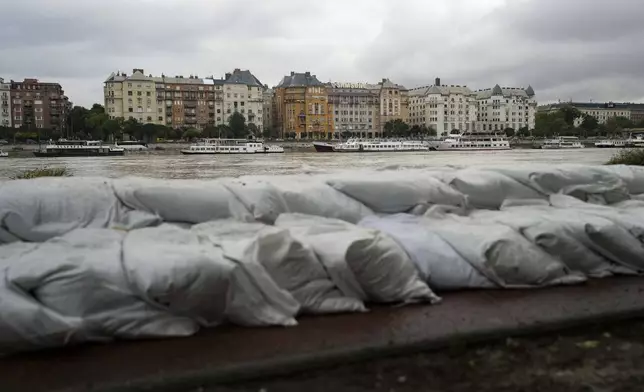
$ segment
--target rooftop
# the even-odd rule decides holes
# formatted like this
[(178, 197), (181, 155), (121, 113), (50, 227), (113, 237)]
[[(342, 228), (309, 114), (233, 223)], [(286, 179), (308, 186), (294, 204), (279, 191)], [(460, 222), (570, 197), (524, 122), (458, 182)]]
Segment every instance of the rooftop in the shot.
[(302, 73), (291, 72), (291, 74), (284, 77), (276, 87), (279, 88), (302, 87), (311, 86), (325, 86), (325, 84), (319, 81), (316, 76), (307, 71), (308, 72)]

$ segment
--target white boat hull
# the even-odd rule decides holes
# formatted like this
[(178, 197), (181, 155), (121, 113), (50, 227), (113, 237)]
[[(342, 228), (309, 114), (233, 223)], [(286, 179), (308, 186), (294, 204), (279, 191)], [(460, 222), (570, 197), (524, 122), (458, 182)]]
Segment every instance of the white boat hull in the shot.
[(180, 151), (182, 154), (187, 155), (243, 155), (254, 154), (257, 152), (255, 151), (211, 151), (213, 150), (208, 151), (188, 150), (185, 149)]
[(438, 151), (498, 151), (511, 150), (511, 146), (489, 147), (454, 147), (450, 145), (440, 145), (435, 149)]

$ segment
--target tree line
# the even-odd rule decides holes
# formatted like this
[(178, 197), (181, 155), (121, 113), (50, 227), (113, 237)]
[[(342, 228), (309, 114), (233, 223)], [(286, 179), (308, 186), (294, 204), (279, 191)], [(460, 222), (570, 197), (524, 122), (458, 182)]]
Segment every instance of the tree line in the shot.
[(252, 123), (247, 124), (244, 116), (236, 111), (228, 119), (227, 124), (209, 125), (202, 129), (190, 127), (173, 128), (163, 125), (148, 123), (142, 123), (134, 119), (111, 119), (101, 104), (94, 104), (90, 109), (80, 106), (74, 106), (68, 115), (66, 120), (67, 129), (64, 131), (45, 129), (0, 127), (0, 139), (17, 142), (44, 140), (64, 138), (84, 140), (100, 140), (108, 142), (129, 140), (139, 140), (147, 143), (154, 142), (159, 139), (170, 140), (191, 140), (197, 138), (246, 138), (250, 136), (267, 138), (272, 136), (270, 130), (260, 131), (256, 125)]
[[(556, 111), (537, 113), (535, 117), (535, 128), (531, 135), (535, 137), (551, 137), (555, 135), (564, 136), (590, 137), (601, 136), (618, 136), (622, 131), (635, 128), (644, 128), (644, 120), (638, 122), (634, 122), (625, 117), (619, 116), (609, 118), (605, 123), (600, 124), (596, 117), (583, 113), (575, 107), (569, 105), (561, 108)], [(574, 125), (578, 122), (578, 126)]]

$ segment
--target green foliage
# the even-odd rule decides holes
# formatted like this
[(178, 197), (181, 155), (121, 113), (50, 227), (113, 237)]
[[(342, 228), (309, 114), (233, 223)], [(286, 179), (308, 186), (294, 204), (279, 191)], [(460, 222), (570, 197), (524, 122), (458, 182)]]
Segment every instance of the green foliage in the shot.
[(507, 138), (512, 137), (515, 135), (515, 130), (513, 128), (509, 127), (505, 129), (504, 132)]
[(634, 123), (627, 118), (619, 116), (616, 117), (612, 117), (607, 120), (605, 125), (606, 131), (610, 134), (615, 134), (620, 132), (625, 129), (634, 128)]
[(558, 110), (563, 119), (566, 124), (570, 127), (574, 127), (574, 123), (576, 119), (581, 118), (583, 115), (578, 109), (570, 105), (567, 105)]
[(346, 131), (346, 130), (341, 133), (342, 138), (347, 139), (351, 138), (352, 134), (350, 131)]
[(190, 128), (183, 132), (183, 138), (186, 139), (190, 140), (196, 138), (201, 137), (202, 135), (201, 131), (197, 130), (199, 129), (191, 128)]
[(599, 124), (597, 119), (593, 116), (589, 115), (585, 115), (583, 120), (580, 126), (581, 129), (586, 131), (587, 132), (592, 132), (596, 131), (599, 127)]
[(246, 138), (247, 134), (247, 130), (245, 121), (245, 117), (239, 112), (235, 112), (228, 118), (228, 125), (232, 134), (232, 138)]
[(250, 134), (254, 136), (255, 137), (261, 137), (261, 133), (258, 128), (254, 123), (250, 123), (245, 127), (247, 128), (246, 130), (247, 134)]
[(551, 137), (555, 135), (571, 135), (578, 134), (573, 125), (569, 125), (566, 121), (564, 112), (562, 109), (555, 112), (537, 113), (535, 117), (535, 127), (533, 135), (539, 137)]
[(31, 179), (41, 177), (67, 177), (72, 175), (66, 167), (53, 168), (44, 167), (38, 169), (28, 170), (24, 171), (11, 179)]
[(525, 126), (520, 128), (517, 130), (516, 135), (520, 137), (526, 137), (530, 135), (529, 127)]
[(385, 123), (384, 128), (384, 133), (386, 137), (406, 137), (410, 135), (411, 129), (409, 125), (400, 119), (394, 119), (396, 120), (391, 120)]
[(613, 156), (612, 155), (611, 159), (606, 163), (610, 165), (622, 164), (627, 165), (631, 165), (644, 166), (644, 149), (626, 149), (620, 151)]

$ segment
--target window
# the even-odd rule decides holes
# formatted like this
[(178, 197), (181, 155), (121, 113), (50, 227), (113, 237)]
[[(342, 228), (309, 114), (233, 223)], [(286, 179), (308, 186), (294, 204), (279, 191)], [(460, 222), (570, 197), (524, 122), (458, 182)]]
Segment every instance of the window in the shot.
[(129, 109), (128, 107), (128, 112), (133, 112), (133, 108), (131, 106)]
[(152, 117), (148, 116), (147, 119), (147, 121), (152, 121)]
[(140, 92), (139, 90), (137, 93), (137, 96), (141, 96), (142, 94), (141, 90)]
[(132, 94), (133, 96), (132, 91), (128, 91), (128, 96), (132, 96)]
[(23, 118), (20, 116), (14, 116), (14, 120), (17, 120), (19, 121)]

